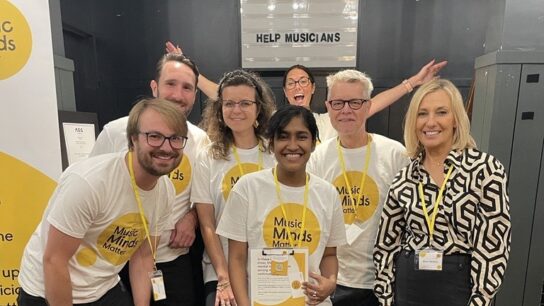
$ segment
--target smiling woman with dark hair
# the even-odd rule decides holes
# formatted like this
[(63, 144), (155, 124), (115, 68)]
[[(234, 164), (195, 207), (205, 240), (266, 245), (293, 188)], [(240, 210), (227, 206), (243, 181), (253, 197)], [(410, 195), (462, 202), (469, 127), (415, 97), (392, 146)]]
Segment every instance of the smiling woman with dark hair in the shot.
[(267, 89), (265, 84), (255, 75), (242, 70), (235, 70), (224, 75), (218, 88), (218, 99), (214, 101), (209, 101), (204, 112), (203, 126), (209, 136), (211, 143), (206, 149), (200, 152), (195, 169), (195, 177), (191, 190), (191, 202), (196, 203), (200, 226), (206, 251), (203, 257), (203, 265), (206, 296), (206, 305), (223, 305), (234, 304), (234, 298), (230, 285), (230, 278), (227, 269), (227, 240), (219, 238), (215, 232), (216, 226), (220, 219), (224, 205), (232, 187), (240, 177), (248, 173), (274, 166), (274, 157), (266, 150), (265, 133), (269, 119), (274, 109), (274, 102)]
[[(247, 269), (249, 249), (260, 248), (271, 248), (280, 245), (307, 249), (309, 254), (308, 271), (312, 271), (309, 276), (311, 280), (305, 279), (302, 285), (308, 305), (332, 305), (329, 297), (335, 289), (337, 270), (336, 247), (346, 243), (345, 232), (342, 220), (343, 216), (336, 190), (332, 185), (312, 174), (306, 173), (306, 165), (317, 140), (317, 127), (312, 113), (304, 107), (289, 105), (278, 110), (271, 118), (267, 132), (270, 148), (278, 161), (275, 168), (252, 173), (242, 177), (234, 187), (227, 202), (216, 233), (229, 239), (229, 271), (236, 300), (239, 306), (250, 305), (250, 296), (248, 282), (253, 276), (247, 274)], [(273, 237), (279, 231), (288, 231), (286, 236)], [(294, 227), (283, 226), (280, 224), (302, 224)]]

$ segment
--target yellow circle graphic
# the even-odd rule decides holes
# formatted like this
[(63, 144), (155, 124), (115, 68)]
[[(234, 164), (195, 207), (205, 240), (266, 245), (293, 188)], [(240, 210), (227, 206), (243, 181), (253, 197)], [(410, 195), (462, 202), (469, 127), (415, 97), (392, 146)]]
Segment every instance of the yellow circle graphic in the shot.
[(294, 289), (299, 289), (301, 286), (301, 282), (298, 280), (294, 280), (293, 282), (292, 280), (291, 287)]
[(265, 218), (263, 225), (263, 239), (268, 247), (291, 247), (289, 235), (297, 247), (307, 247), (310, 255), (317, 249), (320, 240), (321, 230), (319, 222), (312, 210), (307, 208), (304, 227), (302, 223), (304, 206), (300, 204), (292, 203), (287, 203), (282, 206), (284, 206), (287, 219), (285, 219), (280, 205), (271, 210)]
[(32, 35), (28, 24), (25, 18), (17, 8), (7, 0), (0, 0), (0, 80), (6, 79), (14, 75), (23, 68), (29, 59), (32, 47)]
[(360, 195), (361, 190), (360, 185), (362, 176), (362, 172), (354, 171), (347, 171), (347, 176), (350, 184), (353, 197), (356, 199), (357, 203), (352, 206), (353, 201), (350, 196), (349, 189), (342, 174), (335, 179), (333, 183), (339, 194), (344, 216), (344, 220), (345, 224), (351, 224), (356, 220), (364, 222), (371, 218), (375, 212), (379, 204), (379, 190), (377, 185), (371, 177), (367, 175), (365, 180), (365, 184), (362, 195)]
[(97, 257), (97, 255), (91, 248), (87, 247), (83, 247), (77, 252), (76, 256), (76, 260), (78, 264), (84, 267), (92, 266), (96, 261)]
[[(224, 200), (226, 201), (229, 195), (231, 190), (242, 175), (237, 164), (236, 164), (224, 175), (221, 188)], [(244, 174), (255, 172), (259, 170), (259, 165), (254, 163), (240, 163)]]
[(137, 213), (130, 213), (119, 218), (110, 224), (99, 236), (97, 240), (97, 249), (104, 258), (105, 260), (114, 265), (119, 265), (125, 263), (129, 259), (145, 238), (145, 231), (142, 224), (140, 215)]
[(18, 279), (19, 269), (24, 248), (41, 219), (45, 207), (57, 184), (57, 183), (35, 166), (8, 154), (0, 150), (0, 259), (0, 305), (16, 305), (17, 293), (13, 294), (6, 294), (12, 289), (19, 288)]
[(192, 175), (192, 170), (189, 158), (185, 153), (182, 160), (176, 169), (173, 170), (170, 174), (170, 179), (174, 186), (176, 191), (176, 195), (180, 194), (187, 189), (188, 186), (191, 181)]

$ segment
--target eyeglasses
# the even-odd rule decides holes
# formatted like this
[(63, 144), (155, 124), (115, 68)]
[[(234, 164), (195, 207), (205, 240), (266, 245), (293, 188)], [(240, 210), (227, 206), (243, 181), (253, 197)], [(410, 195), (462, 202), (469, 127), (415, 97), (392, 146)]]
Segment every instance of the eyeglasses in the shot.
[(339, 110), (343, 109), (345, 104), (347, 103), (352, 110), (356, 110), (360, 109), (363, 105), (365, 103), (369, 101), (369, 99), (352, 99), (348, 100), (334, 99), (336, 100), (331, 100), (327, 101), (333, 110)]
[(174, 135), (167, 137), (159, 133), (153, 132), (138, 132), (140, 134), (146, 135), (146, 139), (148, 144), (152, 147), (158, 148), (162, 146), (167, 139), (171, 147), (176, 150), (182, 149), (185, 147), (188, 137), (182, 136)]
[(255, 101), (247, 100), (242, 100), (238, 102), (236, 102), (229, 100), (225, 100), (223, 101), (222, 102), (222, 106), (227, 109), (231, 110), (235, 108), (236, 105), (240, 105), (239, 106), (242, 110), (246, 110), (250, 108), (251, 106), (252, 105), (256, 103)]
[(286, 82), (285, 87), (288, 89), (294, 89), (297, 83), (302, 87), (306, 87), (310, 85), (311, 81), (308, 77), (302, 77), (297, 81), (290, 79)]

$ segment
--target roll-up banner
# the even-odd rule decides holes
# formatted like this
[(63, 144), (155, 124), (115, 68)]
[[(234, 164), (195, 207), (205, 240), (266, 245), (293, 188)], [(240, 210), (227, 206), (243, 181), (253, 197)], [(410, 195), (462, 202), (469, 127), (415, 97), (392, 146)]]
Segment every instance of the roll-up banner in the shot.
[(25, 245), (38, 223), (62, 169), (55, 84), (51, 29), (48, 1), (9, 0), (0, 0), (0, 305), (16, 305), (16, 299), (19, 291), (18, 280), (20, 261)]

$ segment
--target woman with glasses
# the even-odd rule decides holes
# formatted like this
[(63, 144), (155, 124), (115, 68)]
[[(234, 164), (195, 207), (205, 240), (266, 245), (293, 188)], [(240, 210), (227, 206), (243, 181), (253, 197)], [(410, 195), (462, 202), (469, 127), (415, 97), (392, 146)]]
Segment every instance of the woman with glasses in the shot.
[[(411, 77), (405, 80), (400, 84), (375, 96), (372, 100), (372, 106), (369, 113), (369, 117), (394, 103), (406, 94), (411, 92), (414, 88), (423, 84), (433, 79), (436, 75), (447, 63), (445, 60), (437, 64), (433, 59), (420, 69), (418, 73)], [(315, 89), (315, 79), (313, 75), (307, 67), (302, 65), (295, 65), (288, 68), (283, 77), (283, 88), (285, 96), (290, 104), (302, 106), (309, 109)], [(319, 131), (320, 141), (324, 141), (337, 135), (330, 123), (329, 115), (326, 113), (321, 114), (317, 113), (313, 113), (316, 120)], [(213, 100), (217, 92), (217, 84), (211, 81), (200, 73), (198, 80), (198, 88)], [(166, 51), (172, 53), (183, 53), (179, 46), (175, 46), (170, 42), (166, 42)]]
[(274, 166), (274, 158), (266, 149), (264, 134), (270, 117), (274, 109), (274, 101), (264, 83), (255, 75), (239, 69), (224, 75), (218, 86), (217, 100), (209, 101), (204, 112), (204, 119), (202, 125), (207, 132), (211, 142), (207, 149), (200, 154), (195, 169), (195, 178), (191, 191), (191, 202), (195, 203), (206, 251), (203, 258), (203, 264), (206, 298), (206, 305), (234, 305), (234, 300), (227, 265), (227, 241), (215, 234), (216, 226), (220, 220), (224, 205), (232, 188), (239, 178), (248, 173)]
[(510, 249), (511, 226), (507, 188), (507, 177), (503, 165), (494, 157), (478, 150), (470, 132), (470, 125), (459, 90), (449, 81), (438, 79), (424, 85), (415, 93), (406, 115), (404, 138), (408, 153), (412, 160), (396, 177), (391, 186), (384, 206), (374, 253), (374, 261), (377, 271), (375, 293), (382, 305), (422, 305), (465, 306), (490, 305), (503, 280)]

